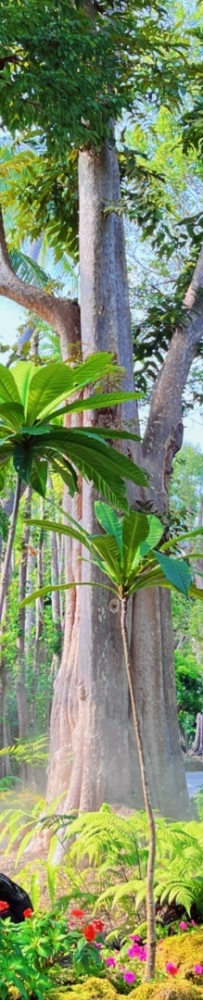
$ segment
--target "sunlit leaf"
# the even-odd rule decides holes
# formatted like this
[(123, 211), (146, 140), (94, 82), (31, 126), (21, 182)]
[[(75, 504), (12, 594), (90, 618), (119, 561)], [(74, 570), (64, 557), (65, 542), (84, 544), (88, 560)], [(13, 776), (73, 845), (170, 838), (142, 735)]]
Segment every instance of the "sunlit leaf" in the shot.
[(16, 383), (15, 382), (13, 373), (4, 365), (0, 364), (0, 401), (2, 401), (21, 404), (19, 403), (21, 402), (20, 398)]
[(164, 527), (161, 521), (154, 515), (148, 515), (148, 519), (149, 529), (147, 537), (144, 542), (141, 543), (140, 549), (141, 557), (147, 554), (149, 550), (153, 549), (159, 542), (162, 536), (164, 531)]

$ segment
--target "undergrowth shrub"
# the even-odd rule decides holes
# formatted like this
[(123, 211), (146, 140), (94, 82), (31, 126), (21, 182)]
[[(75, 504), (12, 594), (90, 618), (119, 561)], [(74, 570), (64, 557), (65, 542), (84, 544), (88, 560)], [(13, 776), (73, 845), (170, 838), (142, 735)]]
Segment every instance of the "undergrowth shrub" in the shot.
[[(67, 816), (54, 815), (49, 807), (49, 814), (44, 815), (44, 805), (41, 799), (34, 806), (27, 819), (28, 829), (23, 837), (25, 818), (21, 821), (19, 809), (12, 811), (12, 799), (2, 815), (0, 838), (6, 835), (8, 839), (6, 855), (19, 839), (19, 823), (22, 837), (16, 853), (16, 872), (26, 888), (32, 871), (32, 885), (27, 888), (31, 895), (35, 893), (38, 905), (40, 901), (40, 870), (46, 874), (46, 886), (52, 907), (60, 894), (66, 895), (67, 901), (80, 900), (83, 905), (103, 914), (109, 923), (109, 931), (116, 926), (117, 930), (125, 928), (127, 933), (145, 920), (146, 867), (148, 854), (146, 817), (144, 812), (135, 812), (127, 817), (118, 814), (105, 803), (98, 812)], [(157, 847), (155, 877), (155, 892), (159, 920), (164, 921), (162, 909), (175, 902), (200, 922), (203, 918), (203, 877), (202, 872), (203, 832), (203, 822), (193, 821), (185, 823), (170, 822), (156, 816), (156, 829)], [(46, 864), (41, 858), (37, 859), (37, 876), (33, 875), (33, 861), (29, 861), (19, 872), (19, 864), (36, 827), (42, 830), (48, 827), (52, 836)], [(62, 823), (66, 830), (66, 838), (64, 860), (59, 868), (55, 867), (52, 860), (57, 836), (61, 837)]]

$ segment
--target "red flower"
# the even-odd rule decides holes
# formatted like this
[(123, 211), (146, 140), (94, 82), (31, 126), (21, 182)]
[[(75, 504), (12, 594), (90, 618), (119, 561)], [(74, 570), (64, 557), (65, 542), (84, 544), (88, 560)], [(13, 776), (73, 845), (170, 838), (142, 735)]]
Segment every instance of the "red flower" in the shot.
[(71, 910), (70, 915), (76, 918), (76, 919), (80, 919), (84, 918), (84, 911), (82, 909), (76, 908)]
[(172, 962), (168, 961), (170, 962), (167, 962), (165, 967), (167, 972), (171, 975), (173, 976), (177, 974), (178, 972), (178, 966), (177, 966)]
[(84, 929), (84, 935), (87, 941), (89, 942), (93, 942), (95, 938), (96, 934), (96, 931), (95, 926), (93, 923), (89, 923)]
[(103, 929), (105, 925), (104, 922), (99, 919), (97, 920), (98, 919), (94, 920), (93, 919), (92, 923), (97, 933), (98, 932), (102, 932)]
[(0, 912), (2, 912), (9, 909), (9, 905), (8, 902), (0, 900)]
[(33, 916), (33, 910), (29, 907), (23, 911), (23, 914), (24, 918), (28, 918), (32, 916)]

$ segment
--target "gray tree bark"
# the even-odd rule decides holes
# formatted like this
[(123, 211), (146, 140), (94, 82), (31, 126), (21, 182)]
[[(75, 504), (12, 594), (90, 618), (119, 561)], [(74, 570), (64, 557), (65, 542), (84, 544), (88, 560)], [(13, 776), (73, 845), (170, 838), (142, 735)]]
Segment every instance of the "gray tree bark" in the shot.
[[(123, 663), (118, 617), (105, 591), (86, 587), (81, 592), (75, 587), (66, 597), (64, 645), (61, 667), (56, 679), (52, 710), (48, 788), (48, 802), (52, 801), (61, 788), (65, 794), (64, 808), (97, 808), (103, 800), (142, 805), (139, 771), (130, 713), (128, 692)], [(116, 211), (103, 212), (107, 205), (120, 201), (118, 166), (115, 152), (106, 144), (101, 153), (84, 152), (80, 153), (80, 249), (82, 352), (111, 349), (126, 371), (125, 384), (131, 390), (134, 381), (123, 227), (122, 220)], [(129, 612), (129, 632), (133, 665), (133, 681), (146, 749), (152, 804), (163, 813), (185, 818), (190, 813), (179, 739), (174, 684), (170, 603), (168, 593), (155, 590), (137, 594)], [(203, 284), (202, 268), (196, 269), (191, 300), (185, 302), (185, 324), (174, 335), (154, 388), (143, 446), (129, 443), (127, 453), (147, 468), (150, 477), (148, 490), (131, 489), (129, 493), (130, 504), (164, 514), (168, 506), (168, 485), (173, 457), (182, 440), (182, 393), (190, 366), (203, 333), (202, 303), (197, 292)], [(63, 358), (67, 358), (71, 343), (79, 338), (79, 315), (72, 303), (65, 303), (18, 282), (8, 262), (5, 240), (1, 230), (2, 257), (0, 261), (0, 294), (7, 294), (49, 320), (60, 335)], [(89, 530), (94, 530), (92, 489), (85, 483), (79, 498), (66, 500), (70, 512)], [(138, 430), (137, 406), (132, 403), (124, 408), (89, 416), (90, 422), (99, 421), (118, 426), (125, 420), (130, 430)], [(78, 581), (81, 566), (82, 579), (92, 581), (92, 569), (85, 563), (78, 563), (78, 547), (67, 539), (65, 556), (67, 580)], [(71, 770), (70, 753), (74, 759)]]

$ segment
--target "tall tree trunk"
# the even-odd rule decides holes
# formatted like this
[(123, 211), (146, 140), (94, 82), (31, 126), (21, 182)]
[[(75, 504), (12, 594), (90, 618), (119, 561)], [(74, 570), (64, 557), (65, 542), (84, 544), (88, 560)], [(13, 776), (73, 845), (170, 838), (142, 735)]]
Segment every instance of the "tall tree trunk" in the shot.
[[(76, 587), (66, 598), (64, 646), (61, 668), (56, 680), (52, 711), (48, 796), (49, 802), (60, 788), (67, 789), (70, 767), (67, 758), (71, 748), (74, 758), (69, 795), (65, 805), (94, 808), (105, 798), (109, 801), (127, 801), (139, 806), (141, 802), (139, 769), (129, 710), (129, 704), (115, 604), (99, 591), (85, 588), (81, 595)], [(80, 246), (82, 341), (83, 354), (99, 348), (114, 350), (118, 361), (126, 368), (126, 386), (133, 387), (133, 366), (122, 219), (112, 209), (112, 204), (120, 201), (118, 167), (115, 152), (106, 145), (99, 155), (90, 151), (80, 153)], [(149, 770), (152, 804), (166, 814), (187, 817), (189, 806), (178, 734), (171, 640), (171, 615), (167, 592), (154, 591), (137, 595), (129, 612), (133, 681), (137, 694), (137, 707), (144, 731), (146, 760)], [(141, 492), (132, 487), (129, 496), (132, 507), (138, 506), (164, 514), (168, 504), (168, 485), (173, 456), (182, 443), (182, 394), (192, 362), (202, 338), (203, 248), (185, 302), (185, 322), (175, 332), (154, 387), (143, 448), (128, 446), (128, 453), (147, 468), (150, 476), (149, 489)], [(0, 217), (0, 293), (32, 310), (52, 325), (60, 337), (63, 358), (67, 359), (71, 344), (79, 341), (79, 310), (75, 303), (58, 298), (21, 281), (13, 272), (7, 250), (2, 217)], [(70, 512), (80, 519), (81, 512), (88, 530), (94, 530), (91, 488), (85, 484), (80, 498), (67, 501)], [(78, 547), (66, 544), (66, 573), (69, 580), (79, 580)], [(122, 410), (129, 429), (137, 429), (137, 408), (132, 404)], [(122, 420), (122, 413), (110, 411), (96, 415), (109, 423)], [(82, 576), (91, 580), (91, 570), (82, 563)]]
[[(69, 768), (65, 759), (68, 732), (73, 754), (73, 764), (68, 792), (64, 804), (65, 813), (70, 809), (91, 810), (99, 808), (102, 802), (123, 803), (143, 807), (139, 762), (132, 723), (122, 645), (115, 601), (110, 601), (107, 591), (89, 586), (67, 598), (69, 610), (65, 620), (65, 656), (66, 696), (58, 677), (55, 688), (52, 713), (52, 734), (57, 724), (57, 751), (50, 756), (48, 798), (60, 787), (67, 787)], [(97, 350), (113, 350), (119, 363), (126, 369), (125, 384), (130, 391), (134, 383), (131, 333), (122, 218), (115, 212), (104, 215), (103, 206), (120, 201), (118, 166), (114, 151), (106, 144), (100, 155), (81, 152), (79, 171), (80, 195), (80, 262), (81, 284), (81, 321), (83, 354)], [(190, 816), (190, 809), (180, 748), (173, 669), (173, 643), (169, 594), (155, 590), (136, 595), (128, 611), (133, 682), (138, 716), (145, 748), (145, 757), (153, 808), (177, 818)], [(139, 430), (136, 403), (130, 403), (119, 413), (117, 408), (106, 413), (90, 414), (90, 423), (108, 421), (108, 426), (117, 425), (123, 420), (131, 430)], [(94, 491), (86, 482), (82, 485), (82, 522), (88, 531), (94, 532), (95, 526), (93, 507)], [(129, 497), (132, 508), (143, 504), (153, 508), (154, 495), (131, 487)], [(99, 571), (82, 561), (81, 569), (82, 581), (87, 582), (100, 578)], [(142, 464), (141, 446), (128, 444), (128, 454)], [(74, 569), (75, 579), (79, 579), (79, 564)], [(61, 851), (60, 844), (55, 856), (59, 860)], [(63, 711), (58, 711), (62, 696)], [(63, 749), (64, 735), (66, 740), (65, 753)], [(63, 781), (60, 773), (63, 760)], [(69, 580), (72, 571), (69, 563)]]

